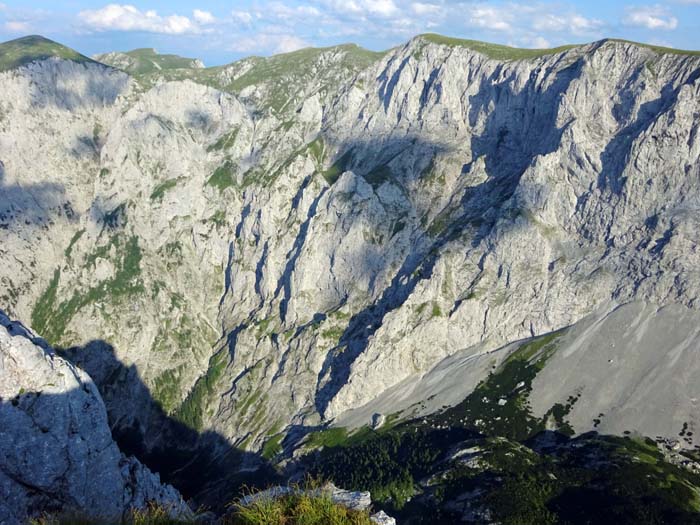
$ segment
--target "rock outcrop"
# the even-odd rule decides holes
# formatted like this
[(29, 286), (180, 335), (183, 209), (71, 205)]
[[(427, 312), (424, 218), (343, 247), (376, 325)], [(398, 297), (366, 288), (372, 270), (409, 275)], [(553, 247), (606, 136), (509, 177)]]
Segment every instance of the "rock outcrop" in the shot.
[(145, 507), (150, 502), (162, 505), (175, 515), (188, 516), (192, 513), (172, 486), (162, 484), (159, 478), (134, 458), (123, 455), (112, 438), (104, 405), (96, 387), (88, 375), (60, 357), (43, 341), (18, 322), (13, 322), (0, 311), (0, 495), (0, 523), (7, 525), (24, 525), (29, 517), (45, 512), (73, 512), (106, 520), (119, 519), (128, 509)]

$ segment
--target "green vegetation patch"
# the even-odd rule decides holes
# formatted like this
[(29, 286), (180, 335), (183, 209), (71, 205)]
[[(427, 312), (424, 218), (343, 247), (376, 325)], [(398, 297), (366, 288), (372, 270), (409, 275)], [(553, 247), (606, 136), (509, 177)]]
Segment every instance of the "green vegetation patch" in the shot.
[(5, 71), (21, 67), (30, 63), (43, 60), (54, 57), (65, 59), (80, 63), (95, 63), (94, 61), (80, 54), (73, 50), (62, 45), (40, 36), (27, 36), (0, 44), (0, 71)]
[(347, 169), (352, 159), (352, 150), (349, 150), (340, 157), (326, 170), (321, 173), (324, 178), (329, 185), (333, 185), (338, 179)]
[(353, 441), (343, 441), (342, 429), (328, 429), (336, 432), (332, 439), (327, 439), (319, 461), (313, 468), (312, 473), (324, 479), (330, 479), (340, 486), (354, 490), (369, 490), (377, 501), (393, 501), (396, 506), (401, 507), (416, 492), (417, 480), (428, 474), (435, 463), (443, 452), (442, 445), (450, 441), (448, 435), (457, 440), (467, 438), (468, 434), (461, 430), (433, 433), (431, 429), (419, 426), (398, 426), (387, 433), (369, 431)]
[(246, 504), (240, 501), (234, 505), (232, 514), (224, 520), (224, 525), (372, 525), (368, 511), (354, 511), (333, 502), (329, 494), (317, 489), (310, 489), (306, 491), (296, 491), (289, 494), (275, 497), (264, 495), (253, 496), (253, 501)]
[(289, 102), (299, 95), (299, 84), (305, 78), (318, 77), (317, 64), (322, 54), (331, 50), (344, 51), (341, 67), (351, 71), (356, 71), (364, 69), (381, 58), (385, 54), (366, 50), (354, 45), (343, 45), (332, 48), (308, 48), (265, 58), (257, 57), (246, 59), (250, 66), (246, 72), (227, 86), (228, 90), (238, 93), (250, 86), (266, 85), (264, 105), (276, 113), (287, 109)]
[(335, 447), (347, 443), (348, 433), (347, 429), (340, 427), (332, 427), (310, 433), (305, 444), (309, 448), (315, 449), (325, 447)]
[(642, 43), (621, 39), (607, 39), (611, 42), (630, 44), (635, 46), (647, 48), (653, 51), (658, 54), (686, 55), (691, 56), (700, 56), (700, 50), (685, 50), (654, 45)]
[(230, 149), (234, 145), (239, 132), (239, 128), (237, 127), (229, 132), (223, 135), (214, 143), (207, 147), (207, 152), (220, 151), (224, 151)]
[(312, 468), (315, 475), (349, 489), (370, 490), (380, 506), (402, 521), (408, 520), (412, 523), (460, 523), (461, 514), (449, 512), (451, 502), (463, 500), (468, 494), (471, 508), (490, 515), (492, 521), (512, 525), (617, 523), (630, 524), (698, 523), (698, 491), (700, 475), (667, 462), (652, 440), (600, 436), (593, 433), (570, 439), (563, 436), (546, 440), (548, 447), (537, 447), (538, 440), (522, 442), (470, 433), (464, 429), (443, 427), (428, 416), (427, 420), (402, 423), (384, 433), (366, 432), (361, 439), (322, 451), (316, 458)]
[(325, 144), (323, 138), (319, 136), (307, 145), (307, 150), (314, 160), (316, 165), (320, 169), (325, 159)]
[(61, 270), (58, 268), (54, 270), (54, 273), (46, 289), (41, 295), (36, 302), (31, 315), (31, 321), (33, 330), (40, 334), (47, 339), (45, 332), (54, 313), (54, 309), (57, 301), (57, 293)]
[(224, 348), (210, 358), (208, 369), (204, 376), (199, 378), (192, 389), (174, 415), (177, 419), (191, 428), (201, 432), (203, 426), (203, 415), (209, 406), (216, 392), (217, 383), (222, 377), (228, 362), (228, 354)]
[(556, 341), (565, 332), (559, 331), (535, 339), (521, 346), (509, 356), (499, 368), (490, 372), (489, 376), (479, 384), (473, 392), (459, 404), (435, 416), (436, 423), (441, 425), (462, 426), (493, 436), (500, 436), (516, 440), (523, 440), (545, 429), (545, 420), (534, 417), (531, 412), (528, 399), (536, 375), (544, 367), (547, 360), (556, 350)]
[[(115, 235), (108, 244), (95, 250), (101, 255), (106, 257), (113, 245), (116, 249), (117, 259), (113, 262), (115, 266), (115, 273), (113, 277), (103, 281), (83, 292), (74, 291), (69, 300), (59, 301), (57, 294), (60, 277), (60, 269), (55, 270), (54, 275), (47, 288), (35, 304), (31, 317), (33, 329), (39, 333), (52, 345), (59, 346), (68, 325), (77, 312), (89, 305), (104, 301), (117, 302), (125, 297), (144, 293), (145, 289), (140, 278), (141, 270), (140, 266), (142, 255), (137, 236), (133, 236), (126, 239)], [(87, 265), (93, 264), (98, 256), (87, 257)]]
[(221, 192), (230, 187), (235, 186), (235, 166), (232, 162), (227, 160), (224, 164), (217, 168), (208, 180), (206, 184), (216, 188)]
[(345, 328), (341, 326), (337, 326), (335, 327), (331, 327), (327, 329), (322, 331), (321, 334), (323, 337), (335, 342), (341, 341), (340, 340), (345, 331)]
[(226, 223), (226, 216), (224, 211), (222, 210), (217, 210), (209, 219), (209, 221), (213, 222), (217, 227), (221, 227), (225, 225)]
[(154, 189), (149, 198), (153, 201), (161, 201), (166, 192), (176, 187), (180, 179), (178, 178), (167, 180), (157, 185)]
[(526, 49), (518, 48), (472, 40), (454, 38), (430, 33), (421, 35), (422, 40), (432, 43), (452, 47), (465, 47), (473, 50), (493, 59), (500, 60), (514, 60), (531, 59), (553, 54), (564, 52), (579, 46), (576, 45), (569, 45), (548, 49)]
[(160, 375), (156, 377), (153, 383), (152, 394), (153, 398), (161, 407), (165, 413), (169, 415), (173, 413), (179, 404), (181, 392), (181, 373), (186, 366), (182, 365), (177, 368), (163, 371)]
[(64, 252), (67, 259), (71, 259), (72, 251), (75, 245), (83, 235), (86, 231), (85, 229), (81, 229), (74, 234)]
[(449, 220), (451, 215), (451, 210), (443, 210), (438, 214), (427, 229), (427, 232), (430, 236), (435, 237), (441, 234), (447, 229), (450, 224)]
[[(419, 36), (426, 42), (453, 47), (466, 47), (493, 59), (500, 60), (519, 60), (532, 59), (563, 52), (582, 46), (577, 44), (567, 45), (546, 49), (539, 49), (517, 48), (473, 40), (453, 38), (437, 34), (428, 33)], [(611, 42), (624, 43), (650, 49), (659, 54), (669, 54), (695, 56), (700, 55), (700, 51), (694, 50), (683, 50), (641, 43), (620, 39), (607, 39)]]
[[(290, 493), (277, 496), (258, 493), (251, 494), (252, 501), (246, 503), (242, 498), (231, 504), (231, 511), (221, 518), (221, 525), (372, 525), (368, 511), (355, 511), (333, 502), (330, 494), (319, 488), (310, 486), (306, 489), (291, 487)], [(132, 510), (120, 519), (108, 522), (115, 525), (193, 525), (197, 523), (209, 523), (208, 519), (203, 521), (196, 516), (189, 520), (181, 520), (170, 517), (170, 509), (151, 504), (146, 510)], [(74, 513), (67, 513), (59, 515), (47, 515), (30, 521), (30, 525), (103, 525), (107, 522), (102, 518), (92, 518), (88, 516)]]
[(190, 69), (194, 67), (194, 59), (171, 54), (159, 54), (155, 49), (149, 48), (142, 48), (122, 53), (131, 58), (132, 62), (126, 69), (127, 72), (134, 75), (142, 75), (152, 73), (158, 73), (164, 70)]
[[(535, 376), (556, 349), (558, 339), (564, 332), (560, 331), (528, 341), (513, 352), (459, 405), (415, 420), (400, 422), (376, 431), (368, 429), (352, 434), (343, 429), (333, 429), (326, 440), (323, 433), (310, 442), (325, 445), (322, 451), (306, 456), (312, 474), (352, 490), (370, 490), (379, 505), (403, 523), (458, 523), (463, 515), (449, 510), (468, 501), (471, 509), (497, 523), (517, 525), (612, 523), (635, 524), (700, 523), (700, 474), (668, 462), (653, 440), (610, 437), (591, 433), (572, 439), (568, 437), (573, 431), (564, 418), (578, 400), (577, 394), (554, 406), (541, 420), (531, 414), (527, 399)], [(556, 433), (545, 430), (545, 423), (551, 417), (560, 426)]]
[[(114, 525), (194, 525), (202, 522), (194, 518), (190, 520), (175, 519), (170, 516), (170, 509), (165, 508), (151, 503), (146, 509), (141, 510), (137, 509), (133, 509), (120, 519), (108, 522)], [(91, 517), (87, 515), (74, 513), (65, 513), (57, 515), (46, 515), (42, 517), (30, 520), (29, 525), (105, 525), (105, 519)], [(109, 509), (104, 509), (100, 514), (104, 514)]]
[(274, 435), (267, 440), (263, 446), (261, 454), (264, 459), (270, 460), (282, 452), (283, 450), (281, 443), (284, 437), (284, 433), (279, 433)]

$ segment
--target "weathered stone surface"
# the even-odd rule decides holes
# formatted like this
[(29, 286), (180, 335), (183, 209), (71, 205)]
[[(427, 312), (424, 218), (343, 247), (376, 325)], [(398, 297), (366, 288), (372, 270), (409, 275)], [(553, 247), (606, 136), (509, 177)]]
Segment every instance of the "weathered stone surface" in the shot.
[[(557, 404), (566, 405), (570, 399), (576, 399), (564, 419), (575, 433), (583, 433), (593, 429), (605, 434), (621, 435), (626, 432), (647, 436), (681, 439), (680, 444), (691, 449), (697, 442), (694, 429), (700, 424), (700, 409), (692, 400), (700, 398), (700, 312), (678, 304), (662, 307), (640, 302), (622, 305), (610, 304), (566, 329), (556, 341), (556, 351), (549, 357), (533, 383), (527, 399), (535, 417), (542, 417)], [(389, 389), (366, 405), (345, 413), (335, 422), (352, 429), (371, 424), (377, 410), (401, 412), (406, 416), (423, 416), (460, 403), (494, 367), (500, 366), (522, 343), (516, 342), (485, 354), (481, 348), (464, 350), (446, 358), (428, 372), (414, 376)], [(509, 401), (501, 398), (492, 401), (504, 406)]]
[(23, 525), (28, 517), (43, 512), (77, 511), (89, 516), (107, 519), (119, 518), (129, 508), (143, 508), (152, 501), (172, 510), (173, 514), (189, 516), (190, 510), (174, 488), (161, 483), (158, 475), (151, 472), (134, 458), (123, 456), (112, 439), (105, 408), (95, 385), (85, 373), (64, 360), (20, 323), (13, 322), (0, 311), (0, 495), (0, 522), (9, 525)]
[(389, 516), (383, 511), (379, 511), (371, 516), (372, 522), (381, 525), (396, 525), (396, 521), (395, 518)]

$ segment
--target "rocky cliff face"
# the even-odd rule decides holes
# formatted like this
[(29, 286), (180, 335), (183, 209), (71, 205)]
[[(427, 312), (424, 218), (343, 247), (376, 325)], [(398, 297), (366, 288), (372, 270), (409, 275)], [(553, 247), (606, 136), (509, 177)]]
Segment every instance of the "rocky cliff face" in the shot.
[(150, 502), (158, 503), (179, 515), (191, 515), (190, 511), (176, 490), (170, 486), (161, 484), (160, 479), (134, 458), (122, 455), (111, 436), (105, 407), (94, 383), (85, 373), (60, 357), (42, 340), (18, 322), (13, 322), (0, 311), (0, 492), (3, 496), (0, 502), (0, 522), (9, 525), (23, 525), (27, 518), (43, 512), (73, 511), (103, 519), (118, 519), (130, 508), (143, 508)]
[[(386, 390), (426, 372), (448, 355), (485, 353), (513, 341), (566, 327), (597, 311), (632, 301), (697, 308), (700, 156), (700, 58), (609, 40), (549, 54), (524, 53), (491, 46), (473, 47), (433, 37), (420, 37), (381, 56), (350, 47), (303, 51), (280, 58), (250, 59), (222, 68), (161, 71), (133, 77), (101, 65), (49, 60), (1, 73), (0, 118), (0, 203), (3, 305), (53, 342), (100, 369), (93, 356), (85, 355), (85, 343), (97, 338), (113, 346), (119, 361), (135, 369), (165, 413), (197, 430), (213, 429), (240, 448), (278, 452), (274, 446), (366, 404)], [(115, 427), (139, 428), (148, 438), (153, 409), (131, 398), (132, 384), (106, 375), (100, 383)]]

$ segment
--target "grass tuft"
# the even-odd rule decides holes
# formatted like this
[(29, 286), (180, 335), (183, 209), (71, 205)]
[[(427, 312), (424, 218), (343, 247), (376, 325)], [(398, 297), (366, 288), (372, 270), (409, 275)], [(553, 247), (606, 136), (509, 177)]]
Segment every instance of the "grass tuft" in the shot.
[(71, 512), (67, 512), (55, 515), (45, 515), (41, 517), (30, 520), (28, 525), (140, 525), (195, 525), (197, 519), (180, 519), (172, 517), (170, 512), (164, 507), (151, 503), (146, 509), (133, 509), (120, 519), (115, 519), (107, 521), (103, 518), (91, 517), (81, 513)]
[(279, 496), (263, 495), (246, 504), (241, 500), (235, 503), (231, 515), (224, 519), (224, 525), (368, 525), (372, 524), (368, 511), (355, 511), (333, 502), (329, 494), (317, 489), (297, 490), (292, 489), (292, 493)]

